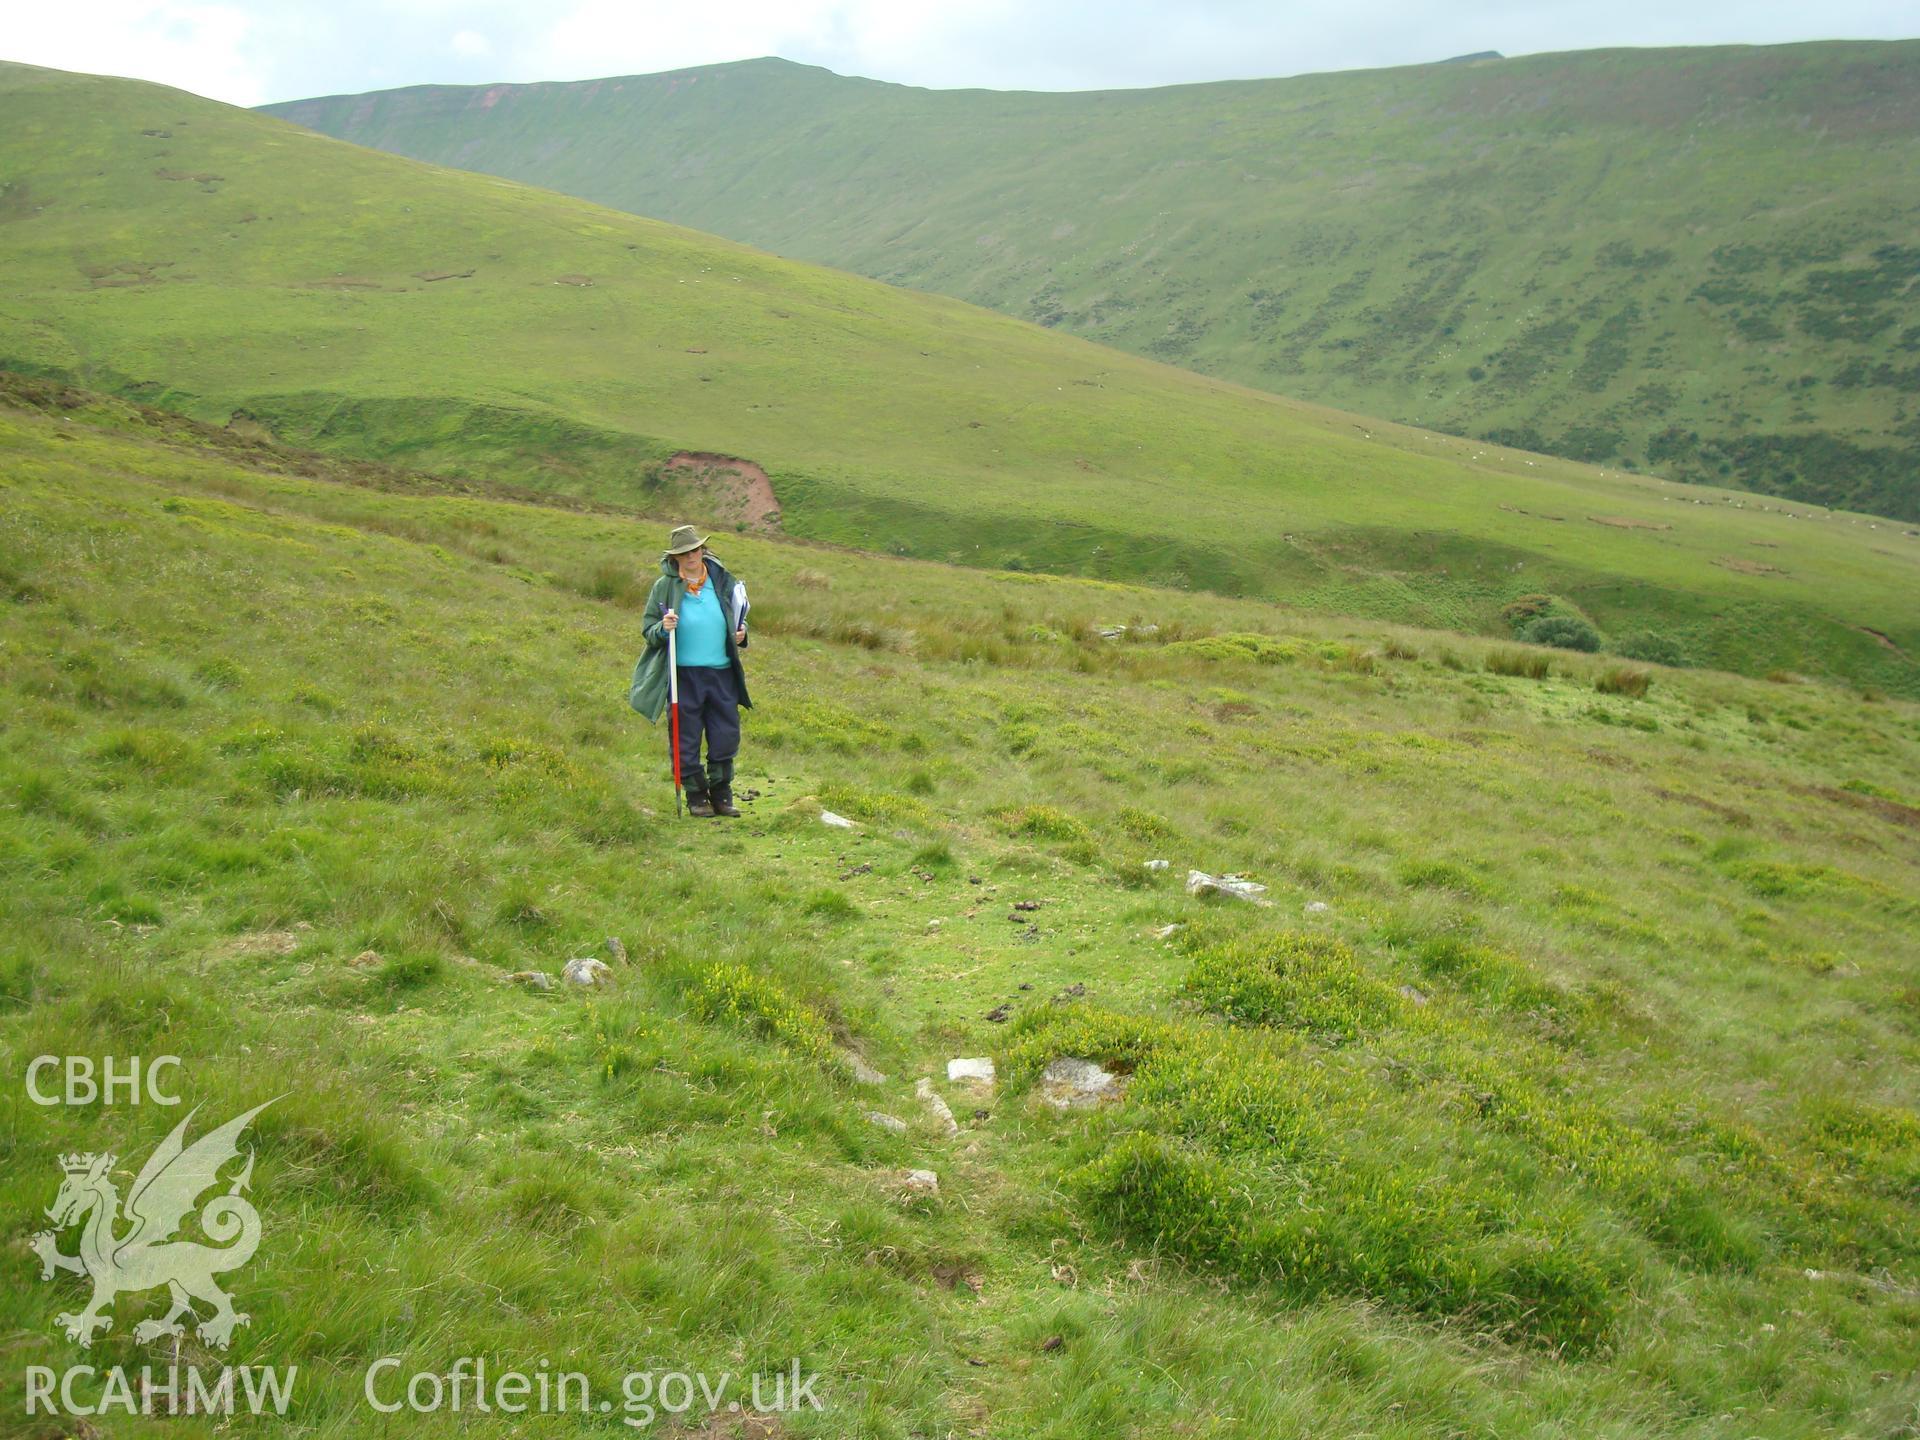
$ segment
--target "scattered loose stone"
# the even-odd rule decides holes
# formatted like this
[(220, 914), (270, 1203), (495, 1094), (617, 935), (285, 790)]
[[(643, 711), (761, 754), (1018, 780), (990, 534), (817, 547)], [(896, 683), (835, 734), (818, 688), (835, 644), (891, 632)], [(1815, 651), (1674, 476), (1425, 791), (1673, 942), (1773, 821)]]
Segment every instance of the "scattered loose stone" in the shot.
[(887, 1077), (869, 1064), (860, 1056), (850, 1051), (842, 1051), (841, 1056), (852, 1078), (858, 1083), (866, 1085), (879, 1085), (885, 1083)]
[(1034, 912), (1040, 908), (1041, 902), (1034, 900), (1021, 900), (1014, 902), (1013, 909), (1018, 912)]
[(1154, 937), (1165, 941), (1181, 931), (1184, 927), (1182, 923), (1174, 922), (1153, 931)]
[(871, 873), (873, 869), (872, 864), (863, 862), (848, 869), (838, 877), (842, 882), (861, 875)]
[(579, 957), (568, 960), (563, 968), (563, 978), (572, 984), (583, 987), (593, 987), (612, 982), (612, 971), (606, 963), (591, 957)]
[(1064, 1341), (1062, 1336), (1056, 1334), (1046, 1338), (1038, 1348), (1043, 1352), (1056, 1352), (1063, 1348)]
[(628, 954), (621, 940), (617, 937), (608, 937), (606, 947), (615, 964), (623, 966), (629, 963)]
[(380, 965), (384, 958), (376, 951), (369, 948), (356, 955), (349, 963), (358, 968), (368, 968)]
[(1170, 862), (1165, 859), (1156, 858), (1144, 861), (1144, 868), (1151, 872), (1161, 872), (1170, 869)]
[(1042, 1094), (1047, 1103), (1063, 1109), (1091, 1106), (1119, 1094), (1119, 1079), (1096, 1063), (1082, 1058), (1064, 1057), (1051, 1061), (1042, 1073)]
[(1417, 1007), (1425, 1007), (1429, 1002), (1428, 996), (1410, 984), (1404, 984), (1399, 987), (1399, 993)]
[(1085, 982), (1076, 982), (1062, 990), (1054, 997), (1056, 1003), (1063, 1000), (1082, 997), (1086, 992)]
[(1187, 878), (1186, 889), (1188, 894), (1198, 896), (1213, 894), (1221, 894), (1263, 906), (1271, 903), (1261, 898), (1267, 891), (1267, 886), (1234, 874), (1216, 877), (1197, 870), (1190, 870)]
[(1305, 914), (1310, 915), (1315, 915), (1327, 913), (1332, 909), (1326, 901), (1312, 901), (1305, 906)]
[(1003, 1002), (987, 1013), (984, 1018), (991, 1023), (1004, 1023), (1010, 1018), (1011, 1010), (1011, 1004)]
[(516, 983), (533, 990), (550, 991), (554, 984), (553, 976), (543, 971), (529, 970), (509, 974), (505, 978), (508, 983)]
[(908, 1127), (905, 1121), (886, 1113), (872, 1110), (866, 1112), (865, 1117), (868, 1121), (892, 1133), (905, 1133)]
[(855, 822), (834, 812), (822, 810), (819, 817), (822, 823), (836, 828), (849, 829), (857, 828)]
[(929, 1112), (938, 1128), (945, 1134), (950, 1136), (958, 1134), (959, 1127), (946, 1101), (937, 1093), (930, 1078), (922, 1077), (916, 1084), (916, 1096)]
[(972, 885), (981, 885), (983, 881), (982, 877), (975, 875), (968, 876), (968, 883)]
[(919, 1193), (933, 1194), (938, 1193), (939, 1185), (937, 1173), (927, 1169), (909, 1169), (902, 1173), (900, 1183), (904, 1189)]
[(1022, 982), (1018, 987), (1019, 990), (1024, 992), (1031, 991), (1035, 988), (1031, 982)]
[(926, 928), (926, 932), (930, 934), (939, 932), (942, 926), (942, 921), (937, 918), (928, 921)]
[(990, 1057), (975, 1058), (956, 1058), (949, 1061), (947, 1067), (947, 1077), (950, 1082), (983, 1082), (991, 1086), (995, 1080), (995, 1063)]

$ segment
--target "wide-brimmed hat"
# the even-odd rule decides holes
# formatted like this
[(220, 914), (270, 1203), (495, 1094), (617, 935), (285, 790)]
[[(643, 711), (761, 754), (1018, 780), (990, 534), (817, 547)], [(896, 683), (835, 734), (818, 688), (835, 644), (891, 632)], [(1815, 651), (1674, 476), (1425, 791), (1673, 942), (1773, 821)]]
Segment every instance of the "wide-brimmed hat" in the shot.
[(702, 547), (706, 542), (706, 537), (700, 536), (694, 526), (680, 526), (673, 529), (667, 543), (666, 554), (670, 556), (682, 554)]

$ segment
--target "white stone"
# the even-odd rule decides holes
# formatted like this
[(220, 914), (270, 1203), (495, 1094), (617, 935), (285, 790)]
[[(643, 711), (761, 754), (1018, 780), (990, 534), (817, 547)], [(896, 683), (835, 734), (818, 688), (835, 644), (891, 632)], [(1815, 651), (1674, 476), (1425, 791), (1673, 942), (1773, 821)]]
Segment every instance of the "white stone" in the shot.
[(1170, 869), (1170, 862), (1165, 859), (1157, 858), (1144, 861), (1144, 868), (1151, 872), (1161, 872)]
[(860, 1056), (850, 1051), (843, 1051), (841, 1056), (854, 1080), (863, 1085), (879, 1085), (885, 1083), (887, 1077), (869, 1064)]
[(612, 970), (606, 963), (596, 958), (582, 957), (568, 960), (563, 968), (563, 978), (572, 984), (583, 987), (592, 987), (612, 982)]
[(909, 1169), (902, 1173), (901, 1184), (905, 1189), (922, 1193), (933, 1194), (938, 1192), (939, 1184), (937, 1173), (927, 1169)]
[(916, 1096), (926, 1108), (939, 1129), (948, 1136), (956, 1135), (959, 1128), (949, 1106), (934, 1088), (932, 1080), (928, 1077), (922, 1077), (916, 1084)]
[(1064, 1056), (1049, 1063), (1042, 1074), (1042, 1094), (1046, 1102), (1060, 1108), (1077, 1108), (1098, 1104), (1101, 1100), (1119, 1095), (1120, 1079), (1091, 1060)]
[(1191, 895), (1224, 894), (1237, 899), (1264, 906), (1271, 903), (1262, 898), (1268, 890), (1266, 886), (1235, 874), (1229, 874), (1216, 877), (1197, 870), (1190, 870), (1186, 882), (1186, 892)]
[(855, 822), (834, 812), (823, 810), (819, 816), (822, 823), (833, 827), (847, 829), (856, 828)]
[(982, 1082), (991, 1086), (995, 1080), (995, 1065), (990, 1057), (976, 1058), (954, 1058), (947, 1063), (947, 1077), (950, 1082)]
[(1310, 915), (1315, 915), (1327, 913), (1332, 909), (1326, 901), (1312, 901), (1305, 906), (1305, 914)]
[(893, 1133), (905, 1133), (908, 1127), (905, 1121), (886, 1113), (877, 1111), (867, 1111), (865, 1117), (870, 1122)]

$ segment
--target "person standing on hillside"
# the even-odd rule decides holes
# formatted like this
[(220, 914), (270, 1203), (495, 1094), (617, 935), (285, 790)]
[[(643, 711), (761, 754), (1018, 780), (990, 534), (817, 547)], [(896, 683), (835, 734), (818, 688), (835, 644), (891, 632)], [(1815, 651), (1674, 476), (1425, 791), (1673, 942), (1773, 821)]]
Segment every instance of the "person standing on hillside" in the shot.
[[(741, 734), (739, 708), (751, 707), (740, 652), (747, 644), (745, 589), (706, 548), (706, 540), (690, 525), (672, 530), (642, 617), (647, 648), (635, 668), (629, 705), (655, 722), (668, 704), (668, 634), (675, 634), (680, 702), (680, 762), (690, 816), (740, 816), (732, 798), (732, 776)], [(701, 766), (702, 736), (706, 742), (706, 764)]]

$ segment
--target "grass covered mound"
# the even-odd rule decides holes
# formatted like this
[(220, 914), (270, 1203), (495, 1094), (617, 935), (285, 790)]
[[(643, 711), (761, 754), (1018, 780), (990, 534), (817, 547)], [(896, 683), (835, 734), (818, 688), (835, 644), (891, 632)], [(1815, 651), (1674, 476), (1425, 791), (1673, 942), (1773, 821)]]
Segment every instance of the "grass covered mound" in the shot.
[(1836, 677), (1920, 698), (1920, 620), (1905, 599), (1920, 576), (1920, 535), (1863, 516), (1639, 477), (1341, 414), (1168, 367), (951, 300), (890, 287), (524, 186), (362, 150), (273, 119), (151, 85), (0, 64), (0, 259), (9, 281), (0, 320), (0, 365), (170, 409), (250, 438), (643, 508), (692, 512), (872, 551), (962, 564), (1277, 599), (1317, 612), (1485, 634), (1507, 633), (1503, 607), (1534, 592), (1556, 595), (1609, 637), (1656, 632), (1703, 666)]
[[(232, 1288), (253, 1319), (215, 1363), (300, 1365), (295, 1422), (316, 1434), (364, 1433), (363, 1373), (380, 1356), (441, 1373), (460, 1355), (581, 1370), (609, 1395), (627, 1370), (819, 1371), (827, 1412), (790, 1420), (794, 1435), (1219, 1433), (1720, 1435), (1894, 1433), (1912, 1412), (1920, 983), (1913, 947), (1920, 713), (1832, 688), (1673, 670), (1641, 696), (1596, 691), (1610, 658), (1545, 650), (1538, 676), (1495, 673), (1481, 641), (1115, 584), (962, 569), (740, 535), (720, 551), (756, 595), (740, 823), (674, 821), (662, 737), (623, 708), (639, 602), (617, 578), (651, 567), (664, 523), (199, 436), (167, 418), (83, 397), (68, 409), (0, 409), (0, 1040), (9, 1054), (180, 1055), (182, 1095), (220, 1119), (277, 1095), (251, 1132), (264, 1242)], [(77, 1363), (52, 1320), (84, 1294), (74, 1276), (42, 1284), (29, 1254), (68, 1151), (112, 1149), (132, 1168), (179, 1115), (140, 1106), (37, 1108), (17, 1085), (0, 1092), (9, 1152), (0, 1205), (21, 1281), (0, 1293), (17, 1354), (0, 1403), (19, 1407), (22, 1366)], [(164, 1366), (171, 1346), (134, 1338), (155, 1297), (126, 1297), (85, 1363)], [(1040, 1076), (1064, 1057), (1100, 1061), (1123, 1081), (1117, 1099), (1059, 1111)], [(1266, 882), (1269, 907), (1184, 893), (1187, 867)], [(538, 989), (521, 977), (595, 954), (613, 965), (607, 987)], [(944, 1082), (948, 1058), (992, 1054), (997, 1089)], [(914, 1092), (926, 1076), (960, 1122), (949, 1138)], [(461, 1417), (466, 1434), (521, 1433), (499, 1413)]]

